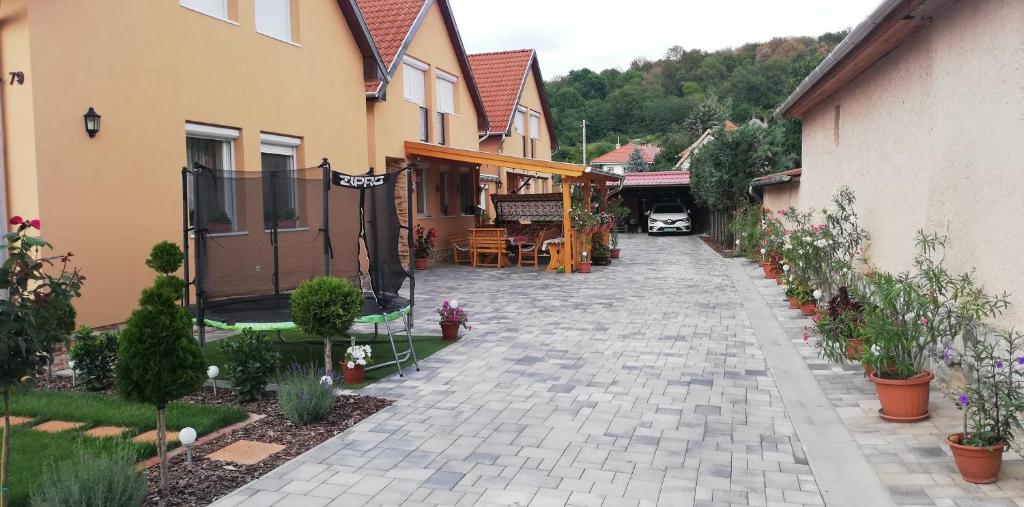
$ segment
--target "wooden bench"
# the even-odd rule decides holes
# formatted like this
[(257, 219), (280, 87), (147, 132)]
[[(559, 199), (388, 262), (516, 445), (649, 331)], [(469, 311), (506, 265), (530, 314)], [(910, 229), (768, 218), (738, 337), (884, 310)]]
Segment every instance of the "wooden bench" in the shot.
[(449, 239), (452, 250), (452, 259), (455, 264), (472, 264), (472, 254), (469, 234), (467, 233), (449, 234)]

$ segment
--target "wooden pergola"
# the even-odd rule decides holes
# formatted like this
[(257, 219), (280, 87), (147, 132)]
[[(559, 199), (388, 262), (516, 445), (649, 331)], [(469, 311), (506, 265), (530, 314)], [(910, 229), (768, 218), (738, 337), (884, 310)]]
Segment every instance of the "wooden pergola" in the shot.
[(570, 213), (572, 206), (572, 187), (582, 187), (588, 199), (596, 187), (599, 197), (598, 211), (603, 212), (607, 210), (607, 198), (610, 184), (618, 184), (622, 176), (593, 169), (577, 164), (572, 164), (454, 148), (426, 143), (405, 141), (405, 150), (407, 158), (420, 157), (457, 162), (508, 168), (559, 176), (562, 180), (561, 186), (562, 202), (562, 247), (559, 253), (562, 258), (562, 266), (567, 274), (575, 270), (578, 260), (575, 250), (579, 248), (579, 242), (573, 229)]

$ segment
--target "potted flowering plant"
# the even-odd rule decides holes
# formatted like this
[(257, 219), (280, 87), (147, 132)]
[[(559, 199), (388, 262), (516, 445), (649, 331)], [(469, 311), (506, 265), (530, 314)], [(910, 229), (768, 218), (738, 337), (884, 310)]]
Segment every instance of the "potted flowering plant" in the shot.
[(424, 270), (428, 268), (429, 262), (434, 246), (436, 236), (436, 232), (434, 228), (426, 229), (421, 225), (417, 225), (415, 231), (416, 236), (415, 241), (415, 268), (418, 270)]
[(581, 253), (580, 260), (578, 266), (577, 272), (582, 273), (591, 273), (591, 260), (588, 252), (584, 251)]
[(294, 208), (279, 208), (276, 215), (279, 229), (295, 229), (298, 224), (298, 216)]
[(440, 319), (440, 326), (442, 330), (442, 336), (445, 341), (455, 341), (458, 339), (459, 327), (465, 327), (467, 330), (472, 328), (468, 325), (468, 314), (460, 307), (457, 300), (446, 301), (437, 309)]
[(848, 360), (859, 360), (864, 350), (863, 333), (864, 305), (852, 297), (846, 287), (840, 287), (835, 295), (828, 301), (826, 310), (816, 322), (816, 327), (819, 337), (816, 343), (820, 354), (833, 364), (844, 364)]
[(592, 246), (592, 262), (594, 265), (605, 266), (611, 264), (610, 250), (608, 245), (599, 240), (595, 240)]
[(372, 349), (370, 345), (352, 345), (346, 349), (344, 361), (342, 363), (343, 376), (345, 384), (360, 384), (365, 382), (365, 370), (366, 366), (373, 363), (371, 358), (372, 354)]
[(988, 484), (996, 481), (1000, 471), (1003, 451), (1014, 441), (1014, 430), (1022, 429), (1021, 415), (1024, 409), (1024, 334), (1012, 331), (998, 331), (995, 340), (973, 339), (969, 341), (963, 363), (968, 378), (966, 388), (957, 401), (964, 413), (963, 431), (946, 436), (961, 476), (969, 483)]

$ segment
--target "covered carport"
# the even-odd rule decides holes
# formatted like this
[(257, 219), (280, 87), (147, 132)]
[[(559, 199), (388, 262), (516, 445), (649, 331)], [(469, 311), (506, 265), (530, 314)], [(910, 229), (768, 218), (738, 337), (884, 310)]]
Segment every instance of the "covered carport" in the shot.
[(621, 191), (617, 194), (622, 197), (624, 205), (631, 210), (630, 216), (627, 220), (629, 232), (646, 232), (647, 223), (646, 214), (656, 203), (676, 203), (683, 204), (690, 212), (695, 233), (703, 226), (705, 214), (702, 209), (698, 208), (691, 192), (690, 185), (690, 175), (688, 171), (662, 171), (660, 172), (631, 172), (625, 174)]

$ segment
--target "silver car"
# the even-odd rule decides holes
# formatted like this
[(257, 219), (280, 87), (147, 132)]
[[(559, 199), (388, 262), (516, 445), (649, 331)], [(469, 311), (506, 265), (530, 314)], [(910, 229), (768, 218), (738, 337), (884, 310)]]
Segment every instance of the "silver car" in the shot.
[(691, 231), (691, 220), (688, 211), (682, 204), (672, 203), (658, 203), (648, 213), (648, 234), (652, 235), (662, 233), (687, 233)]

